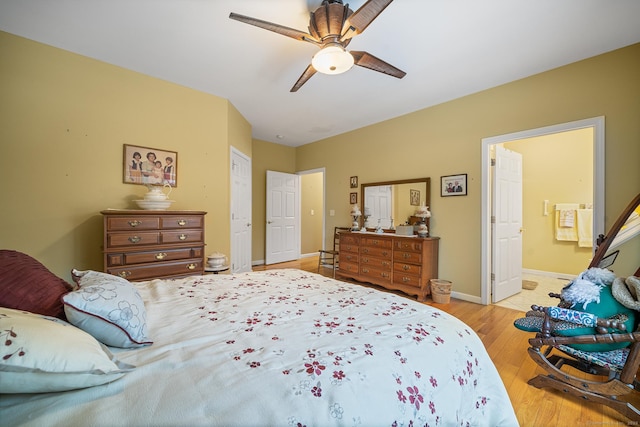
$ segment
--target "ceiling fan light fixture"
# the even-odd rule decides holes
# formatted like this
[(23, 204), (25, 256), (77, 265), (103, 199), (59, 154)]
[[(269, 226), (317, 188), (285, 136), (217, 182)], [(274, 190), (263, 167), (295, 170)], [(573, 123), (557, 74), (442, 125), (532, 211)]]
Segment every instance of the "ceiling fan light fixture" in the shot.
[(341, 74), (351, 69), (354, 64), (354, 57), (348, 52), (338, 43), (331, 43), (323, 48), (312, 57), (312, 65), (316, 71), (326, 74)]

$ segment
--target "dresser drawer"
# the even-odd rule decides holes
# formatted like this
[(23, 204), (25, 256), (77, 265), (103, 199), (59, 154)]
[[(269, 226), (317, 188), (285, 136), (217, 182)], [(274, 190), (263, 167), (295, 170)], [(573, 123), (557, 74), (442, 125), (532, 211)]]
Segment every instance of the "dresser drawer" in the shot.
[(196, 274), (201, 274), (203, 271), (203, 259), (190, 259), (181, 261), (155, 263), (144, 265), (136, 265), (113, 268), (107, 268), (107, 273), (122, 277), (132, 281), (139, 280), (144, 280), (157, 277), (184, 276)]
[(161, 229), (199, 228), (203, 228), (203, 217), (194, 215), (195, 216), (164, 216), (160, 217), (161, 225)]
[(391, 259), (392, 249), (383, 247), (376, 247), (364, 246), (360, 248), (360, 254), (363, 255), (382, 257), (386, 258)]
[(394, 277), (393, 281), (395, 284), (412, 286), (420, 289), (420, 276), (414, 276), (409, 274), (405, 274), (398, 272), (394, 272)]
[(202, 248), (183, 248), (170, 250), (164, 249), (159, 249), (152, 251), (113, 253), (108, 255), (107, 260), (107, 265), (110, 267), (155, 262), (172, 261), (193, 258), (202, 256)]
[(339, 253), (341, 254), (345, 252), (354, 253), (354, 254), (358, 254), (359, 250), (359, 246), (356, 244), (344, 242), (340, 241)]
[(152, 216), (129, 216), (131, 217), (123, 216), (119, 216), (115, 217), (106, 217), (106, 231), (116, 231), (139, 230), (157, 230), (160, 226), (160, 218)]
[(358, 238), (354, 236), (350, 235), (341, 234), (340, 239), (340, 245), (346, 244), (351, 245), (358, 245)]
[(395, 261), (393, 266), (394, 272), (405, 274), (412, 274), (417, 276), (421, 276), (420, 275), (422, 271), (421, 265), (417, 264), (408, 264)]
[(407, 238), (408, 239), (396, 239), (395, 246), (396, 250), (408, 251), (417, 252), (421, 252), (423, 247), (423, 241), (420, 240)]
[(372, 257), (365, 255), (360, 255), (360, 262), (361, 266), (365, 266), (382, 270), (386, 271), (390, 271), (392, 263), (390, 259), (386, 259), (382, 258)]
[(339, 264), (338, 271), (353, 273), (357, 274), (359, 270), (358, 264), (357, 263), (347, 262), (340, 261)]
[(375, 268), (360, 264), (360, 274), (365, 277), (368, 277), (374, 280), (374, 283), (381, 283), (379, 282), (387, 283), (391, 283), (391, 270), (386, 270)]
[(422, 262), (422, 253), (417, 252), (394, 251), (394, 262), (406, 263), (410, 263), (421, 264)]
[(366, 247), (364, 246), (392, 249), (392, 240), (389, 238), (381, 238), (367, 237), (361, 239), (361, 246)]
[(109, 248), (131, 246), (140, 246), (156, 244), (160, 242), (160, 232), (132, 232), (130, 233), (108, 233), (106, 237), (108, 249)]
[(176, 243), (199, 242), (203, 241), (203, 230), (194, 230), (192, 229), (190, 230), (163, 231), (161, 233), (163, 243)]
[(339, 261), (340, 263), (345, 262), (357, 263), (359, 258), (358, 254), (356, 253), (346, 252), (344, 251), (340, 251), (339, 256)]

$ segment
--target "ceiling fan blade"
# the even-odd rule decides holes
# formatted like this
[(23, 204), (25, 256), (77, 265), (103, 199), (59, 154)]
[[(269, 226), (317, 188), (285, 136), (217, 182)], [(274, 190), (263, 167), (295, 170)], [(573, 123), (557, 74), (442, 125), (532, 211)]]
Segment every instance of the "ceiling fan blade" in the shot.
[(295, 92), (311, 78), (316, 72), (316, 71), (312, 65), (310, 64), (305, 70), (299, 78), (291, 89), (290, 92)]
[(405, 72), (382, 60), (366, 52), (360, 51), (349, 51), (354, 58), (356, 65), (389, 75), (401, 79), (407, 74)]
[(229, 18), (265, 29), (297, 40), (310, 42), (311, 43), (318, 44), (321, 42), (308, 33), (277, 24), (262, 20), (234, 13), (230, 13)]
[(369, 0), (357, 10), (347, 19), (343, 28), (341, 40), (342, 41), (349, 39), (358, 34), (362, 33), (393, 0)]

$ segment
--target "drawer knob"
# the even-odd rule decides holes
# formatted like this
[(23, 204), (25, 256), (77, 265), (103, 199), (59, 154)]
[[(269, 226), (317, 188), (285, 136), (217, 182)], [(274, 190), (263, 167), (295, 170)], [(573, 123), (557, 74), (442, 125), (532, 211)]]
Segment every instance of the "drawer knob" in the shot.
[(137, 236), (130, 236), (128, 239), (130, 242), (135, 244), (140, 242), (142, 239), (141, 237)]
[(142, 222), (138, 220), (132, 220), (127, 223), (132, 227), (134, 228), (141, 224), (142, 224)]
[(405, 271), (410, 269), (411, 267), (407, 265), (403, 265), (403, 268)]
[(187, 265), (187, 269), (192, 270), (196, 269), (197, 265), (196, 267), (196, 264), (192, 263)]
[(177, 224), (180, 226), (185, 226), (187, 223), (187, 221), (183, 219), (179, 220), (178, 220)]
[(384, 272), (382, 272), (381, 275), (383, 278), (388, 278), (389, 276), (389, 274)]
[(382, 254), (383, 256), (387, 256), (390, 254), (386, 251), (383, 251)]
[(383, 266), (388, 267), (390, 266), (390, 262), (387, 261), (383, 261), (382, 264)]
[(369, 273), (369, 270), (366, 268), (364, 268), (362, 269), (363, 273)]
[(403, 277), (402, 280), (404, 282), (409, 282), (411, 279), (408, 277)]
[(404, 258), (406, 259), (411, 257), (412, 256), (408, 253), (404, 253), (403, 255), (403, 259)]
[(157, 254), (156, 254), (155, 258), (158, 260), (162, 260), (168, 255), (165, 253), (159, 253)]
[(186, 234), (182, 234), (178, 236), (179, 240), (183, 241), (187, 239), (187, 235)]
[(368, 253), (369, 252), (368, 248), (363, 248), (363, 253)]
[(131, 275), (131, 272), (129, 271), (122, 271), (117, 274), (117, 275), (122, 278), (126, 278)]

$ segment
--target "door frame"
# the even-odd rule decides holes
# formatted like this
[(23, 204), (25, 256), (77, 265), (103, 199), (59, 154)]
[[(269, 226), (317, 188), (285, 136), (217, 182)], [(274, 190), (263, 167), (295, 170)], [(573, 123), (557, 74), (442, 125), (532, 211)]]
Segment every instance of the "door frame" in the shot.
[(594, 132), (593, 151), (593, 192), (594, 211), (593, 220), (594, 238), (604, 233), (604, 193), (605, 153), (605, 120), (604, 116), (590, 118), (507, 134), (484, 138), (482, 139), (481, 174), (481, 222), (482, 226), (481, 237), (481, 304), (487, 305), (491, 303), (491, 266), (492, 262), (491, 243), (491, 152), (491, 146), (516, 140), (530, 138), (585, 128), (593, 128)]
[[(313, 169), (298, 171), (296, 174), (301, 176), (311, 174), (322, 173), (322, 206), (321, 210), (322, 220), (322, 244), (321, 249), (326, 249), (325, 245), (326, 227), (326, 217), (325, 213), (326, 197), (326, 167), (322, 167)], [(304, 231), (301, 227), (300, 239), (304, 239)], [(302, 189), (300, 195), (300, 203), (302, 203)]]

